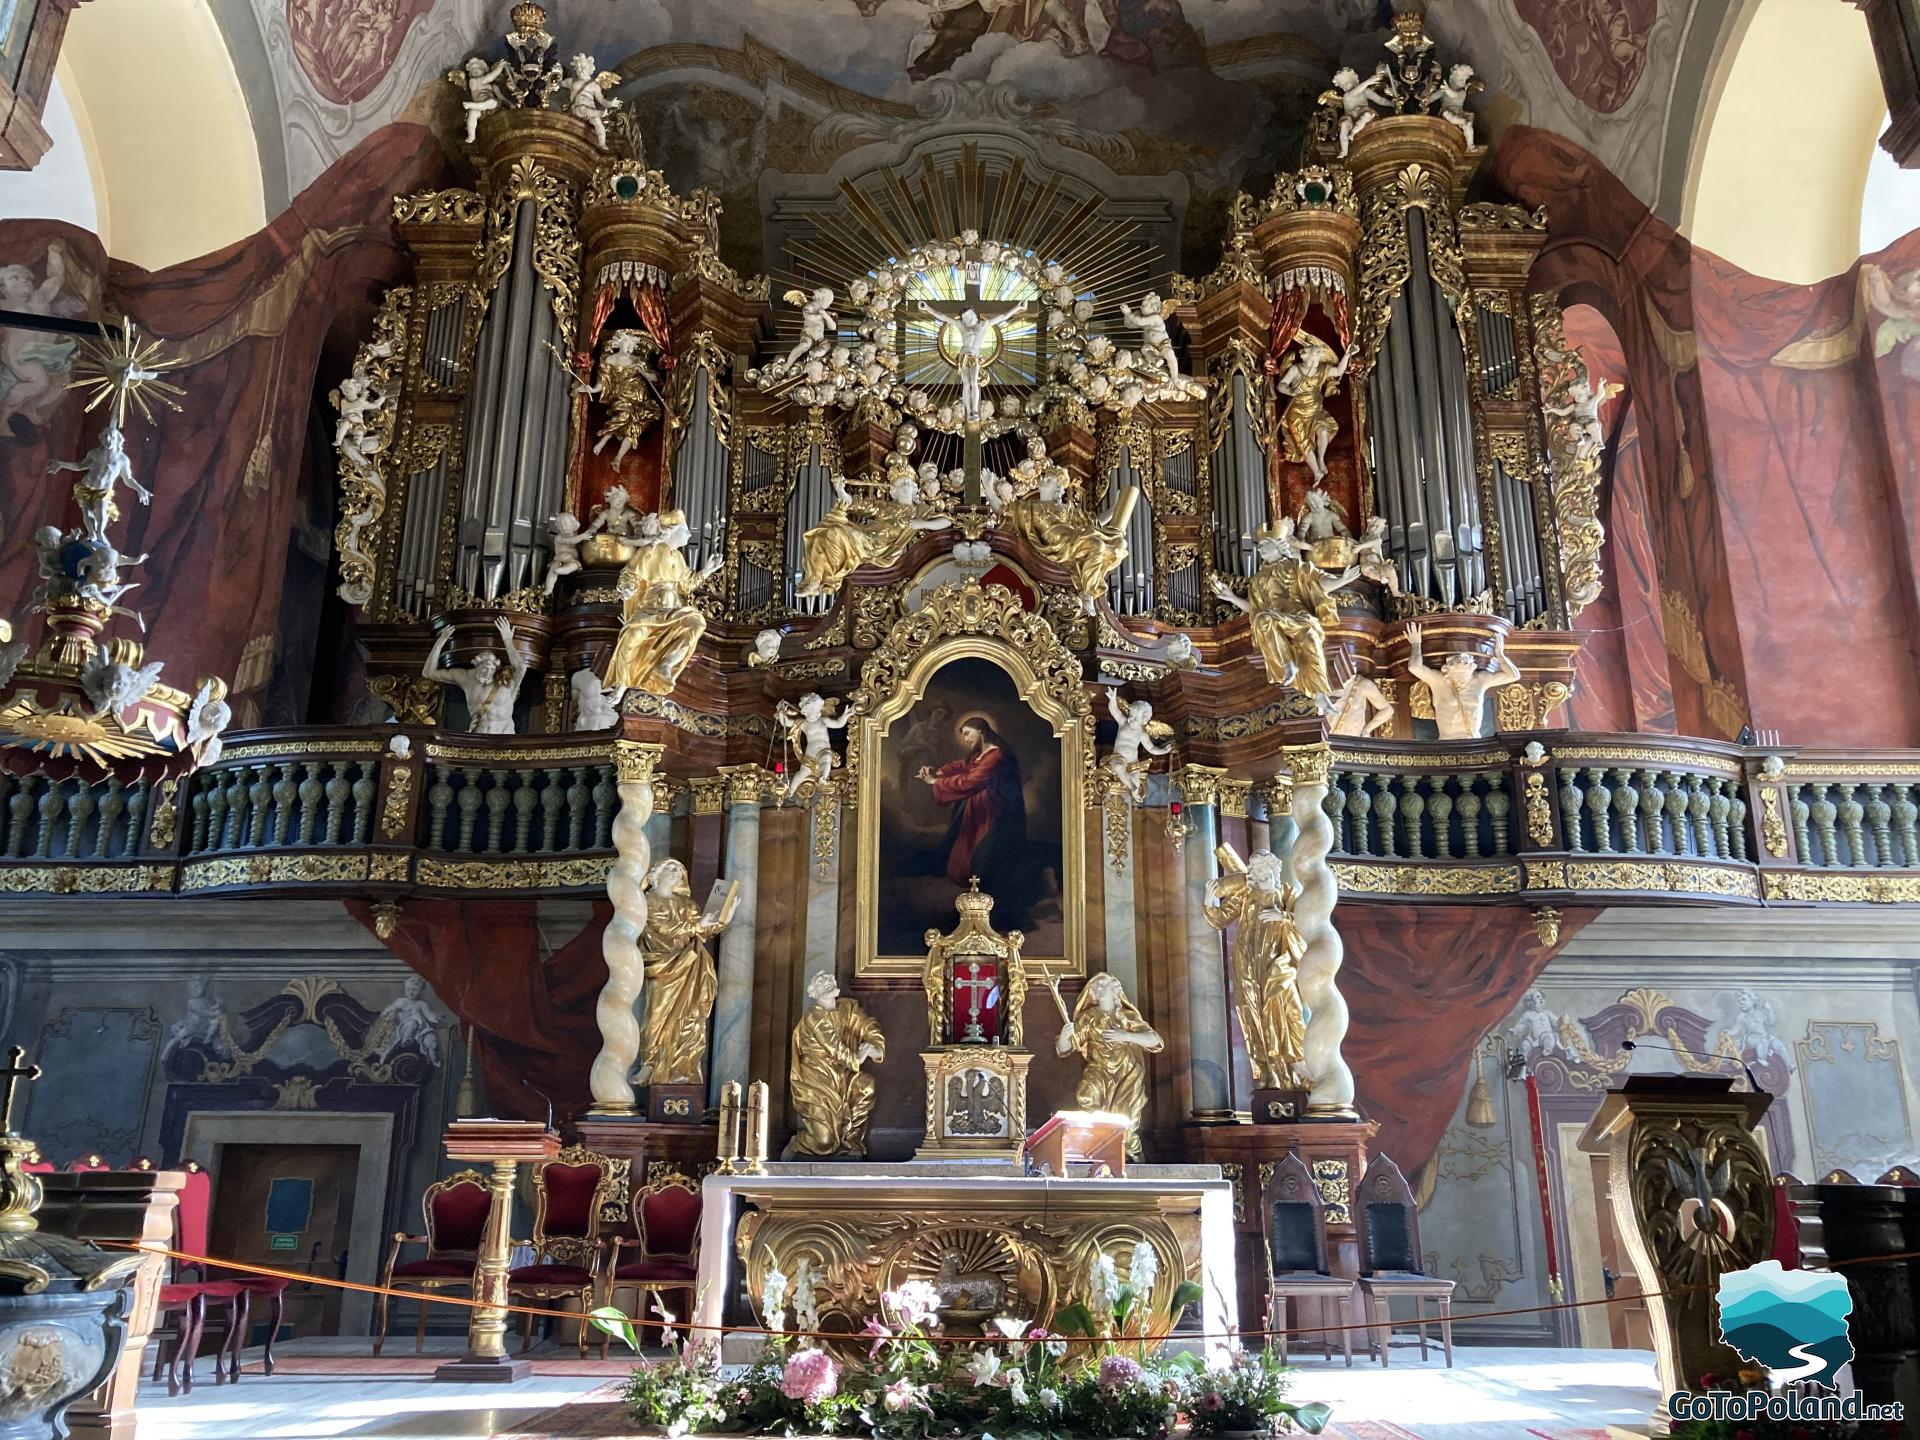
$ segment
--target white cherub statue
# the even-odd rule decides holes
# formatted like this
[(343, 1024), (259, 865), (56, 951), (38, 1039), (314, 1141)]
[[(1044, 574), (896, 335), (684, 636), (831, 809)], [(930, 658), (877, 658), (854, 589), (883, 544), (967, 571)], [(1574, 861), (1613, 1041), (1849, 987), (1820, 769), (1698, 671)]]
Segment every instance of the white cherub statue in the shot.
[(548, 526), (552, 539), (552, 551), (545, 582), (545, 593), (551, 595), (562, 577), (577, 573), (581, 570), (580, 545), (583, 538), (580, 521), (569, 512), (561, 512), (549, 517)]
[(1376, 514), (1367, 523), (1363, 537), (1354, 547), (1354, 557), (1362, 576), (1381, 585), (1392, 595), (1400, 596), (1403, 592), (1397, 565), (1383, 552), (1387, 537), (1388, 523), (1384, 516)]
[(802, 306), (800, 323), (801, 337), (782, 363), (789, 369), (801, 363), (818, 347), (824, 347), (835, 328), (834, 307), (835, 293), (830, 287), (818, 287), (809, 295), (797, 288), (787, 291), (783, 297), (788, 303)]
[(839, 700), (827, 701), (817, 693), (808, 692), (795, 705), (783, 700), (776, 706), (775, 721), (786, 729), (788, 744), (795, 757), (795, 764), (789, 774), (785, 799), (795, 799), (803, 787), (823, 785), (830, 779), (836, 758), (831, 748), (829, 730), (845, 728), (852, 714), (836, 714)]
[(124, 724), (127, 712), (144, 700), (158, 682), (164, 661), (155, 661), (139, 667), (110, 659), (106, 650), (101, 650), (88, 660), (80, 675), (82, 690), (95, 707), (94, 718), (98, 719), (110, 713)]
[(1180, 377), (1177, 355), (1166, 322), (1177, 308), (1176, 302), (1169, 300), (1163, 302), (1157, 293), (1149, 291), (1142, 296), (1137, 311), (1123, 302), (1120, 308), (1121, 319), (1141, 331), (1143, 352), (1155, 357), (1164, 368), (1168, 380), (1177, 382)]
[(575, 729), (579, 731), (594, 731), (612, 728), (619, 723), (619, 711), (610, 694), (591, 665), (584, 664), (570, 676), (569, 686), (575, 705)]
[(1592, 384), (1587, 378), (1576, 378), (1568, 388), (1566, 401), (1561, 405), (1543, 404), (1542, 409), (1548, 416), (1572, 420), (1575, 434), (1575, 455), (1582, 460), (1598, 454), (1605, 441), (1599, 413), (1602, 407), (1621, 387), (1605, 379)]
[(209, 767), (218, 761), (223, 747), (222, 734), (232, 720), (232, 710), (226, 699), (228, 687), (225, 681), (216, 677), (202, 677), (188, 713), (185, 743), (189, 748), (197, 747), (197, 764)]
[(1173, 729), (1164, 722), (1153, 720), (1153, 706), (1143, 699), (1123, 705), (1116, 691), (1110, 691), (1108, 697), (1109, 710), (1118, 727), (1113, 747), (1105, 764), (1133, 804), (1143, 803), (1146, 797), (1146, 779), (1152, 757), (1171, 753)]
[(604, 148), (607, 144), (606, 115), (622, 107), (619, 99), (609, 97), (608, 91), (619, 82), (616, 73), (598, 71), (595, 56), (581, 52), (570, 59), (570, 77), (566, 80), (568, 109), (572, 115), (587, 122), (594, 130), (597, 144)]
[(1474, 118), (1465, 108), (1469, 94), (1484, 88), (1469, 64), (1459, 63), (1451, 67), (1444, 82), (1438, 88), (1439, 116), (1460, 130), (1469, 149), (1474, 145)]
[(1511, 1049), (1523, 1055), (1551, 1055), (1566, 1051), (1558, 1032), (1558, 1020), (1548, 1005), (1545, 995), (1537, 988), (1529, 990), (1524, 998), (1522, 1008), (1507, 1036)]
[(489, 67), (484, 59), (476, 56), (468, 59), (463, 68), (450, 71), (447, 77), (451, 82), (464, 85), (467, 98), (461, 102), (465, 117), (465, 139), (468, 144), (475, 143), (478, 123), (483, 116), (500, 108), (502, 99), (495, 87), (510, 63), (504, 59)]
[(782, 642), (782, 632), (777, 629), (765, 628), (756, 633), (753, 644), (753, 651), (748, 660), (749, 666), (757, 668), (774, 665), (779, 659)]
[(1313, 541), (1351, 535), (1351, 531), (1345, 519), (1345, 508), (1338, 499), (1316, 483), (1303, 494), (1301, 508), (1296, 518), (1296, 533), (1303, 539)]
[(1177, 632), (1167, 640), (1163, 653), (1166, 661), (1176, 669), (1186, 670), (1194, 668), (1200, 663), (1194, 641), (1190, 635), (1184, 632)]
[(1322, 105), (1333, 105), (1339, 108), (1339, 155), (1347, 156), (1352, 138), (1377, 116), (1375, 106), (1384, 106), (1389, 102), (1382, 88), (1387, 84), (1386, 68), (1383, 62), (1364, 82), (1352, 67), (1343, 67), (1332, 76), (1332, 89), (1321, 94)]

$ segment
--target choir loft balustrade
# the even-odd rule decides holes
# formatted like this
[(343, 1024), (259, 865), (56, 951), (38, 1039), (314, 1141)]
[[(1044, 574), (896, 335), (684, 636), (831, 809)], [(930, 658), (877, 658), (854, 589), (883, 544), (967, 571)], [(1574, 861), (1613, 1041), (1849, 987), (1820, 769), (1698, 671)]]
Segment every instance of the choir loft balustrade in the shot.
[[(1920, 903), (1920, 752), (1764, 750), (1691, 739), (1561, 732), (1522, 732), (1466, 742), (1335, 740), (1332, 783), (1323, 805), (1333, 825), (1334, 863), (1347, 899), (1528, 903)], [(235, 734), (214, 763), (182, 777), (84, 780), (51, 767), (0, 775), (0, 891), (95, 894), (240, 893), (265, 888), (402, 898), (411, 893), (603, 893), (619, 800), (610, 741), (604, 736), (476, 736), (391, 726)], [(713, 798), (753, 765), (720, 776), (661, 776), (656, 801), (663, 825), (679, 802)], [(763, 774), (762, 804), (774, 804), (784, 786)]]

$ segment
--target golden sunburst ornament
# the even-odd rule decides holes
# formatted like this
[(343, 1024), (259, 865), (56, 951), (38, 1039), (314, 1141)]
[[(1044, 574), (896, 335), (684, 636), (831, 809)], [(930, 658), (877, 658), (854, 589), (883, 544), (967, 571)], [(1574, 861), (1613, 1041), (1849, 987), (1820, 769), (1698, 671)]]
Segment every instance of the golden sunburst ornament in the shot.
[(132, 398), (144, 420), (152, 419), (149, 397), (177, 413), (182, 409), (178, 399), (185, 390), (158, 377), (180, 362), (162, 358), (163, 343), (155, 339), (142, 339), (138, 325), (124, 315), (118, 336), (102, 325), (100, 340), (85, 342), (74, 367), (76, 375), (67, 388), (88, 390), (87, 414), (111, 399), (113, 406), (111, 422), (117, 429), (125, 424), (128, 398)]

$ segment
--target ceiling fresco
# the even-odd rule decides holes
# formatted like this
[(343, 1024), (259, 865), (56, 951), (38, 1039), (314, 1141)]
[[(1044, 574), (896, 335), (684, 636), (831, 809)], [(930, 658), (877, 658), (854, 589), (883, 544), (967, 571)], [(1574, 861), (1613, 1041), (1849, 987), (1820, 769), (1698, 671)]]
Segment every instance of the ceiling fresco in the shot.
[[(624, 77), (620, 93), (642, 121), (651, 159), (679, 186), (708, 185), (727, 202), (730, 259), (757, 268), (774, 239), (763, 226), (788, 187), (838, 172), (870, 147), (893, 147), (896, 161), (935, 135), (1004, 132), (1103, 183), (1177, 200), (1181, 263), (1206, 264), (1230, 196), (1296, 161), (1303, 119), (1334, 68), (1377, 58), (1390, 7), (1385, 0), (607, 0), (550, 0), (548, 26), (568, 53), (584, 48)], [(1487, 84), (1478, 102), (1483, 136), (1520, 121), (1567, 134), (1593, 152), (1660, 214), (1677, 213), (1702, 75), (1725, 20), (1727, 0), (1435, 0), (1427, 26), (1442, 46), (1475, 66)], [(393, 120), (423, 120), (447, 132), (454, 105), (442, 72), (507, 28), (502, 0), (214, 0), (247, 90), (268, 176), (283, 176), (281, 206), (368, 133)]]

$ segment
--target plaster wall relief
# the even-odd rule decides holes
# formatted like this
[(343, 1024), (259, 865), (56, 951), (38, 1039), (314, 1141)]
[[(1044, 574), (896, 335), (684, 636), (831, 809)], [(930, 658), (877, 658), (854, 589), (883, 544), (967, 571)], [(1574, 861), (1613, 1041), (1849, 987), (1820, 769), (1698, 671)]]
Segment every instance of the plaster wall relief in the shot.
[(42, 1153), (59, 1164), (82, 1153), (97, 1152), (114, 1164), (125, 1164), (142, 1152), (143, 1130), (153, 1094), (160, 1027), (150, 1005), (104, 1007), (62, 1004), (40, 1028), (35, 1057), (48, 1083), (32, 1088), (28, 1118)]
[(1868, 1180), (1897, 1164), (1913, 1165), (1914, 1152), (1908, 1080), (1903, 1069), (1900, 1043), (1875, 1020), (1811, 1020), (1794, 1048), (1802, 1067), (1801, 1097), (1811, 1148), (1810, 1179), (1840, 1168)]

